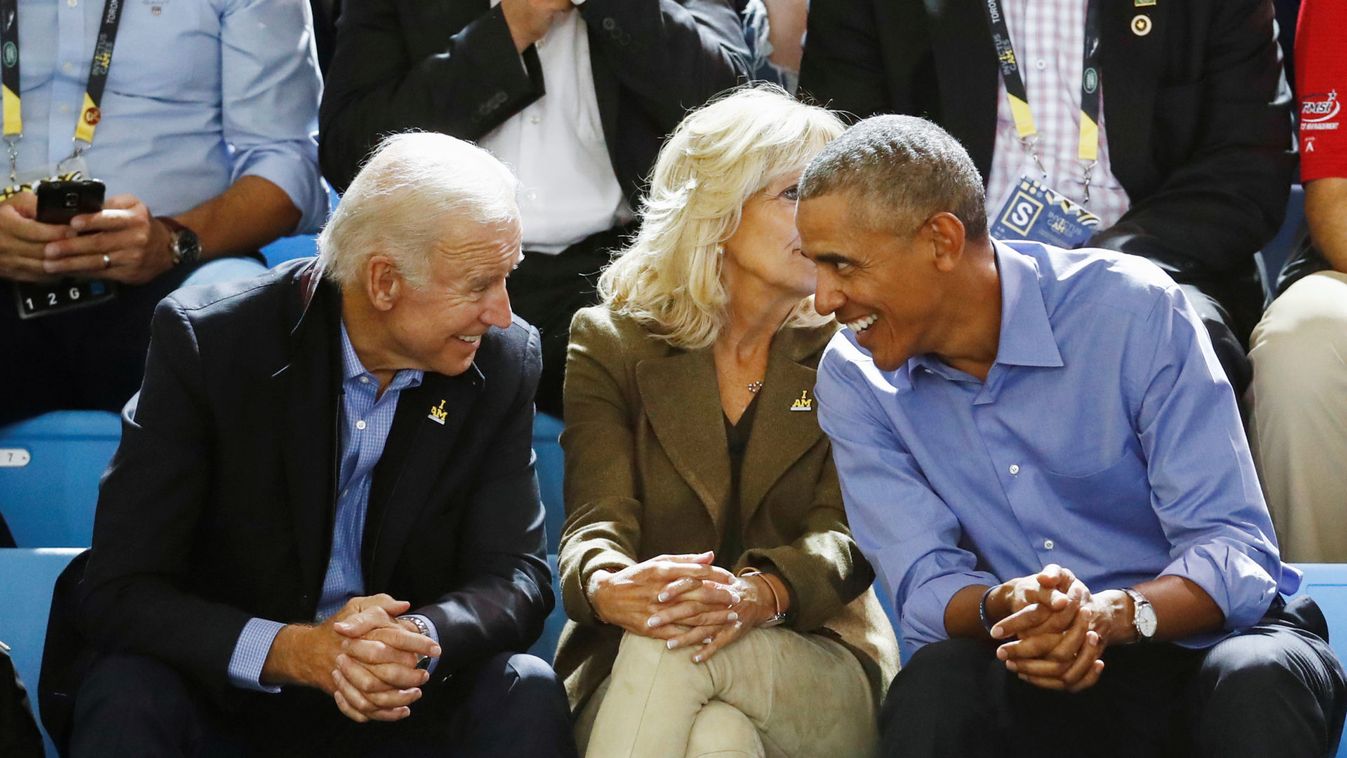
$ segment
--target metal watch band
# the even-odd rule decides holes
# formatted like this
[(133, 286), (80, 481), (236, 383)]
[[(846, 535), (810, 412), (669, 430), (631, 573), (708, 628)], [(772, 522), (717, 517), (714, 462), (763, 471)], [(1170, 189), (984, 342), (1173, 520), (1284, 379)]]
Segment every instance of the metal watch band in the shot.
[[(425, 620), (419, 617), (410, 615), (397, 617), (401, 620), (405, 620), (410, 622), (417, 627), (421, 634), (433, 638), (429, 625)], [(428, 656), (419, 656), (416, 665), (417, 669), (427, 669), (432, 659)]]

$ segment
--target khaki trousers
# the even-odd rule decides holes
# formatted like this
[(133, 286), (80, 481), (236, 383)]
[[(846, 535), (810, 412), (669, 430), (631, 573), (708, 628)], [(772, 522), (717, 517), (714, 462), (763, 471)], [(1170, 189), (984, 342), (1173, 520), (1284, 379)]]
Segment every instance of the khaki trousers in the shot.
[(663, 641), (626, 633), (611, 674), (582, 711), (575, 729), (582, 753), (593, 758), (792, 757), (832, 756), (839, 758), (872, 756), (877, 742), (876, 708), (870, 682), (855, 655), (842, 644), (819, 635), (774, 628), (753, 630), (702, 664), (692, 663), (693, 648), (669, 651)]
[(1284, 560), (1303, 562), (1347, 562), (1347, 396), (1347, 273), (1321, 272), (1298, 281), (1273, 302), (1252, 334), (1250, 354), (1254, 372), (1249, 398), (1249, 434), (1252, 451), (1275, 526)]

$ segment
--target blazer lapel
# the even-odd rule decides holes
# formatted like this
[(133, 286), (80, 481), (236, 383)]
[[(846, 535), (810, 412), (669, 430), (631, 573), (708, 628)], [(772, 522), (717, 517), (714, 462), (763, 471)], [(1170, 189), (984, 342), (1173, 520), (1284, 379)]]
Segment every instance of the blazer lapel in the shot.
[(402, 393), (384, 450), (375, 469), (366, 519), (362, 555), (368, 589), (386, 587), (410, 532), (429, 503), (432, 488), (437, 484), (456, 445), (463, 423), (484, 383), (484, 377), (474, 363), (465, 374), (451, 377), (426, 372), (420, 386)]
[(809, 345), (805, 337), (809, 332), (787, 328), (775, 338), (780, 344), (774, 346), (755, 413), (740, 480), (740, 512), (742, 524), (747, 525), (770, 489), (802, 455), (815, 445), (822, 435), (817, 418), (817, 404), (814, 400), (815, 369), (796, 361), (813, 352), (817, 345)]
[(290, 362), (272, 375), (273, 381), (281, 382), (283, 454), (288, 503), (292, 518), (303, 586), (312, 589), (310, 607), (315, 609), (330, 542), (337, 464), (339, 410), (340, 354), (337, 344), (339, 338), (340, 294), (333, 285), (318, 282), (319, 274), (315, 266), (300, 278), (305, 311), (293, 331)]
[(641, 361), (636, 367), (636, 378), (642, 404), (658, 442), (675, 468), (702, 501), (716, 526), (718, 533), (723, 533), (725, 514), (730, 486), (728, 447), (717, 389), (717, 378), (710, 350), (697, 350)]
[[(1149, 164), (1147, 160), (1118, 160), (1122, 156), (1150, 156), (1152, 151), (1150, 140), (1157, 92), (1154, 84), (1161, 79), (1166, 32), (1168, 28), (1167, 9), (1174, 3), (1162, 0), (1150, 6), (1135, 7), (1132, 3), (1101, 1), (1100, 63), (1105, 133), (1110, 155), (1115, 157), (1111, 168), (1124, 187), (1137, 187)], [(1147, 18), (1149, 32), (1137, 35), (1133, 25), (1140, 16)]]

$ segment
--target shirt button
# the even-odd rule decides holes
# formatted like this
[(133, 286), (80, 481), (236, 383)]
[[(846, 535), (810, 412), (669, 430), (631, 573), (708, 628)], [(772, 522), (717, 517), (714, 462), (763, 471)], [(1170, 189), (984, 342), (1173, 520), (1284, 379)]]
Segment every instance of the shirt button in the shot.
[(1051, 539), (1045, 539), (1043, 543), (1043, 548), (1046, 550), (1053, 550), (1055, 547), (1055, 542)]
[(1044, 70), (1046, 67), (1046, 61), (1041, 58), (1035, 61), (1035, 67), (1039, 70)]
[(368, 384), (370, 379), (366, 376), (360, 376), (359, 381), (363, 384)]
[(1009, 473), (1012, 475), (1017, 475), (1020, 470), (1020, 466), (1017, 464), (1011, 464), (1008, 469)]
[(366, 429), (367, 425), (364, 420), (358, 420), (355, 425), (358, 430), (362, 430)]
[(67, 62), (62, 65), (62, 70), (67, 74), (74, 74), (76, 69), (75, 64)]
[(67, 4), (69, 8), (74, 8), (78, 6), (78, 0), (67, 0)]
[(541, 123), (541, 117), (537, 114), (533, 114), (529, 116), (529, 123), (536, 125)]
[(70, 111), (70, 106), (66, 104), (59, 105), (59, 111), (64, 114), (68, 114)]

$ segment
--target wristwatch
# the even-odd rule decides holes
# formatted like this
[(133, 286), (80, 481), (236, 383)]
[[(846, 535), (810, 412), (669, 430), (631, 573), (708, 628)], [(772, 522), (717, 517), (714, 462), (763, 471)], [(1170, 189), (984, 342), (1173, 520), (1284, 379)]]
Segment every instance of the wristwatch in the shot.
[(199, 238), (193, 230), (169, 216), (158, 216), (154, 217), (169, 230), (171, 237), (171, 251), (175, 267), (185, 263), (189, 265), (195, 265), (200, 260), (201, 248)]
[[(417, 616), (412, 615), (399, 616), (397, 620), (405, 620), (417, 627), (421, 634), (434, 639), (428, 624), (425, 620)], [(423, 670), (428, 669), (432, 658), (429, 656), (418, 656), (416, 668)]]
[(1133, 623), (1138, 635), (1136, 642), (1147, 642), (1153, 640), (1157, 626), (1157, 618), (1152, 604), (1137, 590), (1129, 588), (1122, 590), (1132, 598), (1134, 605)]

